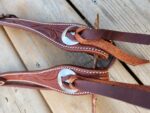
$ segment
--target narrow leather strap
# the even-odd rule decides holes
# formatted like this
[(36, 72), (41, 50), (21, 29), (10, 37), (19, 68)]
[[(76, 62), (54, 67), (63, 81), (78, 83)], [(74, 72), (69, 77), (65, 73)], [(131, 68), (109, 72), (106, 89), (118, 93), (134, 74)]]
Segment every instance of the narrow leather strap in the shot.
[(135, 66), (138, 65), (148, 63), (150, 62), (149, 60), (142, 59), (135, 56), (129, 55), (129, 54), (124, 52), (115, 46), (111, 43), (108, 43), (110, 42), (104, 40), (100, 38), (101, 39), (91, 39), (93, 40), (88, 39), (88, 40), (81, 37), (81, 35), (79, 33), (85, 30), (87, 28), (78, 28), (76, 31), (76, 32), (75, 36), (78, 41), (82, 44), (90, 46), (93, 46), (101, 49), (116, 57), (118, 59), (124, 62)]
[(121, 41), (126, 42), (141, 44), (149, 45), (150, 43), (150, 35), (146, 34), (132, 33), (126, 32), (122, 32), (105, 29), (86, 29), (81, 33), (83, 34), (80, 36), (84, 37), (88, 37), (88, 39), (99, 39), (101, 38), (107, 40)]
[(123, 101), (136, 105), (147, 108), (150, 108), (150, 86), (145, 86), (133, 84), (122, 83), (118, 82), (110, 81), (106, 81), (95, 79), (87, 78), (80, 76), (76, 76), (76, 79), (73, 75), (72, 77), (70, 77), (71, 82), (73, 83), (75, 88), (79, 89), (81, 91), (86, 91), (91, 92), (97, 94), (98, 94), (109, 97)]

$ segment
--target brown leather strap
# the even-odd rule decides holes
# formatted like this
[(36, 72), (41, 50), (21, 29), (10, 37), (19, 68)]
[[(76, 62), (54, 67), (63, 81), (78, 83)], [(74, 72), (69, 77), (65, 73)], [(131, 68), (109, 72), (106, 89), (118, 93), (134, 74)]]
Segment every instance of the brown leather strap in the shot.
[(106, 81), (95, 79), (87, 78), (80, 76), (77, 75), (76, 77), (74, 76), (70, 77), (68, 81), (71, 80), (71, 83), (73, 83), (75, 88), (79, 89), (81, 91), (86, 91), (105, 96), (120, 100), (136, 105), (141, 106), (146, 108), (150, 108), (150, 86), (146, 86), (131, 84), (117, 82), (111, 81)]
[(82, 33), (82, 37), (89, 37), (86, 39), (99, 39), (101, 38), (107, 40), (121, 41), (126, 42), (141, 44), (149, 45), (150, 43), (150, 35), (146, 34), (133, 33), (123, 32), (116, 31), (103, 29), (85, 29)]
[(87, 28), (80, 28), (76, 30), (76, 34), (75, 36), (78, 41), (82, 44), (90, 46), (93, 46), (101, 49), (116, 57), (118, 59), (126, 63), (133, 65), (138, 65), (148, 63), (150, 62), (149, 60), (142, 59), (134, 56), (130, 55), (129, 54), (124, 52), (115, 46), (111, 43), (102, 39), (103, 38), (95, 39), (90, 39), (92, 40), (88, 39), (88, 40), (81, 37), (81, 35), (79, 33), (85, 30)]

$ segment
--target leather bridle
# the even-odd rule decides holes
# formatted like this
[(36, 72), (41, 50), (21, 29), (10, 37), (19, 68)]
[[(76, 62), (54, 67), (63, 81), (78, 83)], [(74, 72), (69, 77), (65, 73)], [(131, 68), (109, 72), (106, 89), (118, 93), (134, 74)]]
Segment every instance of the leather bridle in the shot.
[(76, 66), (67, 65), (63, 65), (51, 68), (46, 70), (27, 72), (6, 73), (0, 74), (0, 86), (12, 86), (32, 88), (43, 89), (48, 89), (57, 91), (63, 93), (73, 95), (98, 94), (102, 95), (127, 102), (136, 105), (150, 109), (150, 86), (122, 83), (109, 80), (108, 70), (115, 60), (116, 58), (126, 63), (134, 66), (149, 63), (149, 60), (142, 59), (135, 56), (130, 55), (117, 47), (116, 47), (112, 41), (120, 41), (141, 44), (150, 44), (150, 35), (122, 32), (103, 29), (96, 29), (90, 28), (84, 25), (72, 23), (42, 23), (29, 20), (21, 19), (18, 18), (14, 15), (2, 15), (0, 18), (0, 25), (14, 27), (24, 29), (29, 31), (34, 32), (40, 35), (56, 46), (62, 49), (72, 52), (82, 52), (87, 53), (93, 55), (97, 55), (100, 61), (108, 61), (107, 65), (99, 67), (95, 69), (84, 68)]

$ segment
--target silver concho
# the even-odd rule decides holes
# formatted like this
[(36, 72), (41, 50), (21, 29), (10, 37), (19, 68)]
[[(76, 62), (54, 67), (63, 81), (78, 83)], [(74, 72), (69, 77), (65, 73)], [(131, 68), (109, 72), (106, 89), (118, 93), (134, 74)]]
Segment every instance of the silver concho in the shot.
[(69, 94), (73, 94), (77, 92), (79, 90), (65, 88), (63, 85), (62, 81), (62, 77), (70, 76), (71, 74), (71, 76), (77, 74), (75, 72), (69, 69), (62, 69), (58, 74), (57, 80), (59, 85), (64, 92)]
[[(76, 26), (70, 26), (66, 28), (62, 34), (61, 38), (63, 43), (67, 45), (75, 45), (79, 43), (78, 41), (72, 40), (67, 37), (66, 34), (70, 28), (75, 27)], [(75, 32), (69, 32), (73, 35), (75, 35)]]

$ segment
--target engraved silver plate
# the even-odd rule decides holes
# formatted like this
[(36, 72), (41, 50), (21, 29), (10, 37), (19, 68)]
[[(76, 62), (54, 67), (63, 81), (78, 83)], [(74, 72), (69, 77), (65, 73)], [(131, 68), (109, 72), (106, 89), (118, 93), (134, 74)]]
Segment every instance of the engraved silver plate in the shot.
[[(66, 36), (66, 34), (70, 28), (75, 27), (76, 26), (70, 26), (66, 28), (62, 34), (61, 38), (63, 43), (67, 45), (75, 45), (79, 43), (78, 41), (72, 40)], [(70, 32), (71, 35), (75, 35), (75, 32)]]
[(58, 79), (57, 77), (58, 83), (59, 85), (64, 92), (69, 94), (73, 94), (77, 92), (79, 90), (73, 89), (69, 89), (64, 87), (62, 81), (62, 77), (70, 76), (71, 74), (71, 76), (77, 74), (75, 72), (69, 69), (62, 69), (58, 74)]

